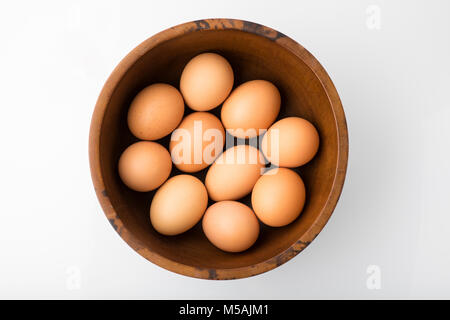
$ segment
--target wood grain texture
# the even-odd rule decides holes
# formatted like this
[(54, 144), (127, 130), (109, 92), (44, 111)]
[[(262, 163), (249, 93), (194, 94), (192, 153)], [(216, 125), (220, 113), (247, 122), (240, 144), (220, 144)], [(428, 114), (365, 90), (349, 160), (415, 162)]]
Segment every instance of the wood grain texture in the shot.
[[(100, 93), (91, 122), (89, 149), (91, 173), (96, 193), (107, 218), (113, 227), (131, 247), (148, 260), (168, 270), (192, 277), (208, 279), (233, 279), (253, 276), (275, 268), (289, 260), (307, 247), (320, 232), (333, 212), (343, 187), (346, 172), (348, 153), (348, 137), (345, 115), (337, 92), (331, 80), (322, 66), (306, 49), (285, 35), (272, 29), (252, 22), (229, 19), (206, 19), (187, 23), (170, 28), (149, 38), (129, 53), (113, 71)], [(248, 80), (263, 79), (271, 81), (279, 88), (282, 98), (282, 106), (278, 120), (287, 116), (298, 116), (308, 119), (317, 127), (322, 141), (317, 156), (309, 163), (296, 169), (306, 183), (307, 199), (302, 215), (290, 225), (280, 228), (271, 228), (261, 224), (261, 234), (255, 245), (245, 252), (233, 254), (223, 252), (211, 245), (204, 236), (200, 224), (182, 235), (170, 237), (160, 235), (151, 226), (148, 211), (154, 192), (140, 193), (130, 190), (121, 182), (117, 172), (117, 162), (122, 151), (136, 140), (127, 128), (126, 115), (132, 98), (144, 87), (155, 82), (165, 82), (178, 87), (182, 69), (191, 58), (202, 52), (216, 52), (226, 57), (233, 67), (235, 74), (235, 86)], [(207, 168), (195, 175), (204, 181)], [(167, 146), (170, 136), (157, 141)], [(241, 200), (250, 206), (250, 196)], [(220, 115), (220, 106), (211, 112)], [(175, 167), (170, 176), (180, 174)], [(191, 112), (186, 107), (186, 114)]]

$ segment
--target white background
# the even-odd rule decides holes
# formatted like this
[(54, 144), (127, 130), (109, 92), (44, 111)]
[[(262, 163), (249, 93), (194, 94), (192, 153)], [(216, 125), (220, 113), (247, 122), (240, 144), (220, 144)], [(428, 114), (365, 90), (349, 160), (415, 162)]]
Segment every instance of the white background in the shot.
[[(0, 298), (268, 298), (374, 298), (450, 298), (450, 160), (450, 108), (449, 104), (450, 46), (450, 3), (446, 1), (249, 1), (3, 1), (0, 7), (0, 88), (1, 96), (0, 137), (1, 141), (0, 176)], [(267, 25), (288, 35), (310, 50), (328, 71), (340, 94), (348, 121), (350, 148), (348, 172), (342, 196), (334, 213), (324, 230), (304, 252), (275, 270), (249, 279), (226, 281), (197, 280), (171, 273), (150, 263), (133, 251), (113, 230), (102, 213), (91, 184), (88, 160), (88, 138), (90, 119), (98, 94), (111, 71), (124, 56), (138, 44), (155, 33), (182, 22), (209, 17), (222, 17), (244, 19)], [(382, 287), (377, 290), (367, 286), (369, 265), (379, 266)], [(381, 20), (374, 25), (372, 4), (379, 10)]]

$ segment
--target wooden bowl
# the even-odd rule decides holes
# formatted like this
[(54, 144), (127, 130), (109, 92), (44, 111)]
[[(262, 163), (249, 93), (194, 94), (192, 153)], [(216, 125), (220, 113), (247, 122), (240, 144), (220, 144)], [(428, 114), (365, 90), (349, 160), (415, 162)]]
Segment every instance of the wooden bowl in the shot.
[[(168, 270), (188, 276), (207, 279), (232, 279), (252, 276), (276, 268), (302, 251), (319, 233), (333, 212), (343, 187), (348, 157), (348, 140), (345, 116), (337, 91), (323, 67), (306, 49), (282, 33), (256, 23), (230, 19), (209, 19), (186, 23), (166, 30), (149, 38), (129, 53), (113, 71), (100, 93), (92, 118), (89, 146), (91, 173), (97, 196), (110, 223), (123, 239), (137, 252), (150, 261)], [(119, 156), (126, 147), (137, 140), (130, 132), (127, 126), (127, 111), (133, 97), (146, 86), (158, 82), (169, 83), (178, 88), (181, 73), (185, 64), (193, 57), (202, 52), (215, 52), (224, 56), (232, 65), (235, 75), (235, 85), (254, 79), (265, 79), (271, 81), (279, 88), (282, 98), (282, 105), (279, 117), (296, 116), (306, 118), (316, 126), (320, 135), (321, 143), (318, 153), (310, 163), (296, 169), (303, 179), (307, 189), (307, 199), (303, 212), (297, 220), (285, 227), (273, 228), (262, 225), (260, 236), (254, 246), (244, 252), (235, 254), (223, 252), (212, 245), (203, 234), (200, 223), (184, 234), (170, 237), (161, 235), (154, 230), (149, 220), (149, 208), (154, 192), (142, 193), (131, 191), (120, 180), (117, 168)], [(207, 168), (195, 175), (204, 180)], [(158, 141), (167, 147), (170, 136)], [(249, 195), (241, 201), (251, 206)], [(216, 115), (220, 115), (220, 107), (213, 110)], [(181, 173), (174, 168), (171, 176)], [(186, 107), (186, 113), (192, 112)]]

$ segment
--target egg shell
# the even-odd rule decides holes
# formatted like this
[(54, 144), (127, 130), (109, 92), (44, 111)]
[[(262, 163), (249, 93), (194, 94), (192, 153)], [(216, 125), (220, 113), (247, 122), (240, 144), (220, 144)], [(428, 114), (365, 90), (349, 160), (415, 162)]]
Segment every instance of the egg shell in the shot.
[(186, 103), (190, 108), (196, 111), (208, 111), (220, 105), (227, 97), (231, 91), (234, 81), (234, 76), (232, 68), (226, 59), (219, 55), (214, 53), (204, 53), (196, 56), (189, 61), (183, 70), (180, 80), (180, 89)]
[(230, 148), (220, 155), (208, 170), (205, 181), (206, 188), (211, 199), (215, 201), (230, 200), (236, 200), (241, 198), (250, 193), (254, 185), (263, 172), (265, 166), (263, 156), (259, 150), (252, 146), (246, 145), (239, 145)]
[(129, 109), (127, 121), (130, 131), (138, 138), (144, 140), (157, 140), (171, 133), (178, 125), (182, 119), (184, 112), (184, 102), (181, 93), (171, 85), (162, 83), (158, 83), (149, 86), (142, 90), (138, 94), (133, 100)]
[(212, 114), (207, 112), (194, 112), (184, 118), (177, 129), (172, 133), (171, 140), (169, 147), (172, 159), (176, 167), (181, 171), (190, 173), (199, 171), (205, 168), (212, 163), (223, 150), (225, 139), (225, 131), (219, 119)]
[(252, 206), (255, 213), (259, 219), (265, 224), (274, 227), (284, 226), (294, 221), (300, 214), (304, 206), (305, 200), (305, 187), (303, 181), (299, 175), (291, 169), (283, 168), (275, 168), (266, 172), (256, 183), (252, 192)]
[(254, 213), (248, 206), (236, 201), (222, 201), (214, 204), (207, 209), (203, 218), (202, 223), (203, 230), (206, 236), (211, 243), (221, 250), (229, 252), (242, 252), (252, 246), (256, 241), (259, 235), (259, 223)]
[(253, 80), (244, 83), (232, 91), (230, 95), (224, 103), (221, 110), (221, 119), (225, 127), (230, 134), (240, 138), (250, 138), (258, 136), (276, 120), (280, 110), (281, 98), (278, 89), (271, 82), (264, 80)]
[(162, 146), (156, 142), (146, 141), (141, 141), (131, 145), (124, 151), (119, 159), (118, 168), (119, 174), (123, 182), (130, 188), (136, 191), (145, 192), (153, 190), (157, 188), (166, 181), (170, 174), (172, 167), (172, 162), (169, 152)]
[(150, 219), (153, 226), (159, 233), (166, 235), (175, 235), (180, 234), (190, 229), (200, 221), (207, 207), (208, 197), (206, 189), (203, 183), (196, 177), (189, 175), (176, 175), (165, 182), (156, 192), (151, 203), (150, 210)]
[(317, 152), (319, 147), (319, 135), (315, 127), (308, 121), (302, 118), (296, 117), (290, 117), (279, 120), (272, 125), (262, 139), (262, 150), (267, 159), (273, 164), (277, 166), (291, 168), (300, 166), (305, 164), (313, 158)]

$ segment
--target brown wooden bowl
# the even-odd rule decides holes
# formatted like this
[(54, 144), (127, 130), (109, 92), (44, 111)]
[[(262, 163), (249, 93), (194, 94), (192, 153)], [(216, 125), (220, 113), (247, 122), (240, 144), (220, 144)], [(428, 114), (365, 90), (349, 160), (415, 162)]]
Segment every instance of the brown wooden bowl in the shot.
[[(105, 214), (116, 231), (134, 250), (150, 261), (168, 270), (192, 277), (211, 279), (232, 279), (252, 276), (272, 269), (291, 259), (301, 251), (316, 237), (332, 214), (341, 192), (345, 177), (348, 154), (348, 140), (345, 116), (338, 94), (331, 80), (322, 66), (306, 49), (282, 33), (256, 23), (230, 19), (209, 19), (186, 23), (166, 30), (149, 38), (129, 53), (113, 71), (103, 88), (97, 102), (91, 123), (89, 147), (91, 173), (97, 195)], [(244, 252), (235, 254), (223, 252), (212, 245), (203, 234), (200, 223), (184, 234), (170, 237), (161, 235), (154, 230), (149, 220), (149, 208), (154, 192), (142, 193), (131, 191), (120, 180), (117, 168), (119, 156), (126, 147), (137, 140), (130, 132), (127, 126), (127, 111), (133, 97), (146, 86), (158, 82), (169, 83), (178, 88), (181, 73), (185, 64), (193, 57), (201, 52), (215, 52), (224, 56), (232, 65), (235, 75), (235, 85), (254, 79), (263, 79), (271, 81), (279, 88), (282, 98), (282, 107), (279, 117), (296, 116), (305, 118), (312, 122), (319, 131), (321, 143), (318, 153), (312, 161), (296, 170), (304, 180), (307, 190), (307, 200), (301, 216), (288, 226), (277, 228), (262, 226), (260, 236), (254, 246)], [(158, 142), (168, 147), (169, 136)], [(204, 180), (206, 169), (195, 175)], [(241, 201), (251, 206), (249, 196)], [(213, 111), (216, 115), (220, 115), (220, 106)], [(171, 176), (180, 174), (174, 167)]]

